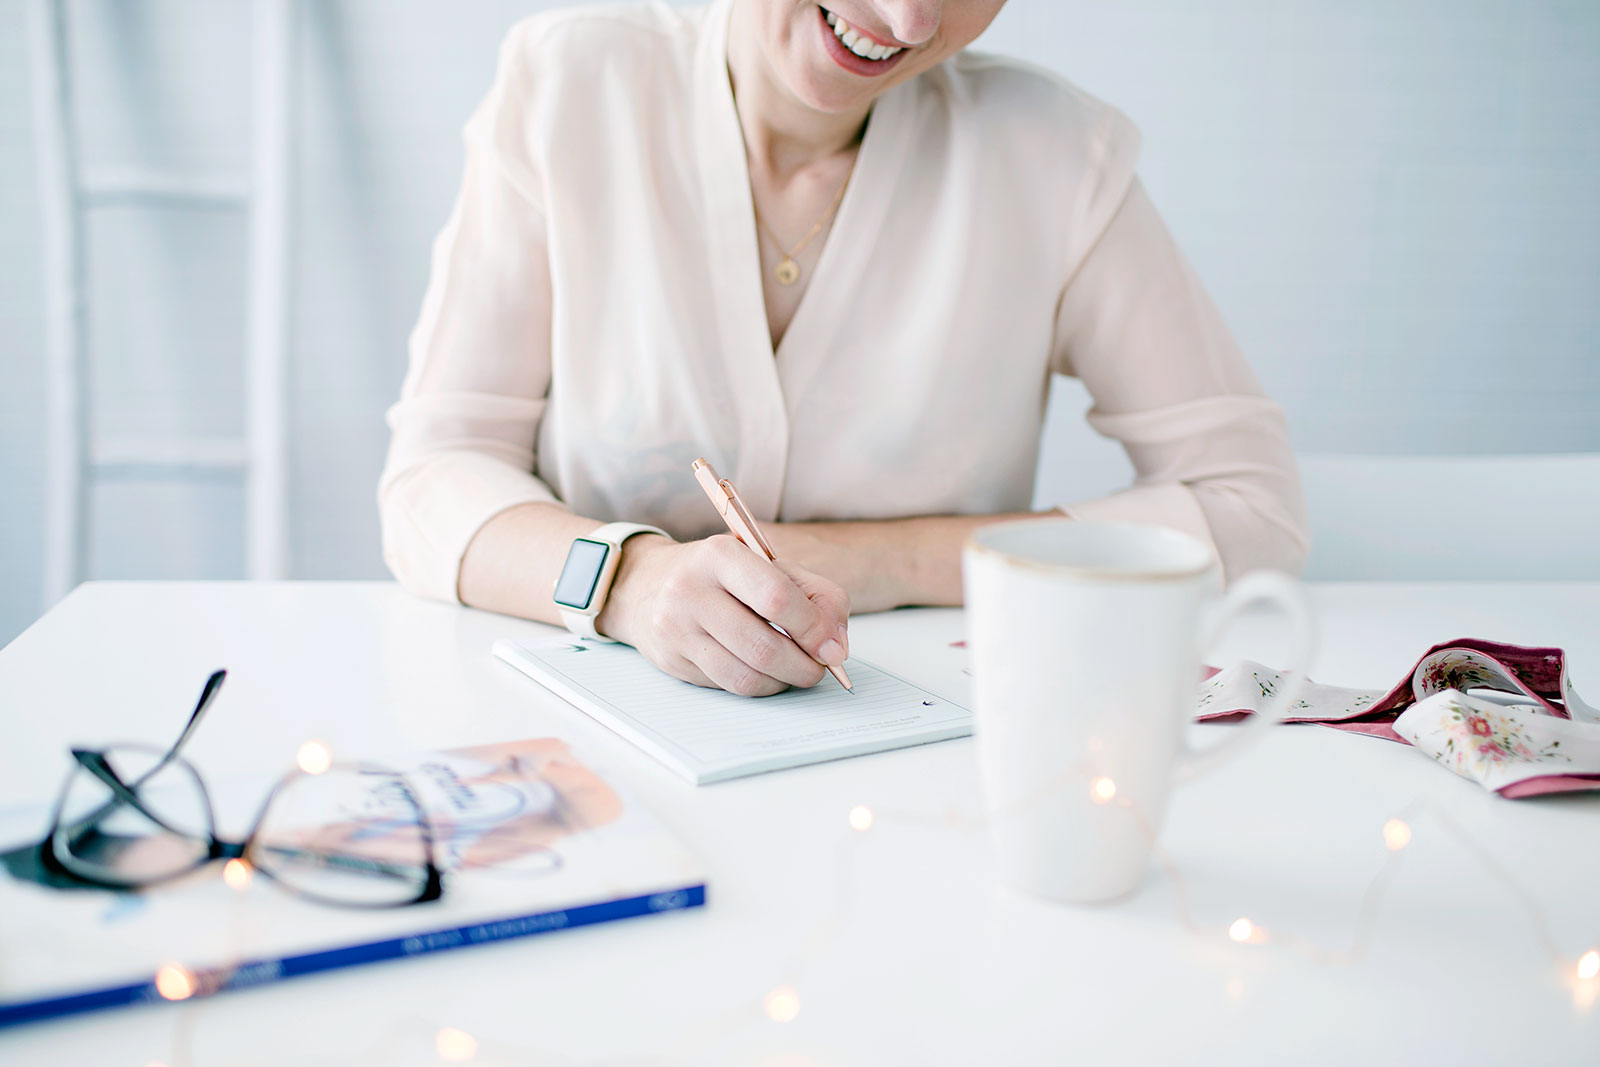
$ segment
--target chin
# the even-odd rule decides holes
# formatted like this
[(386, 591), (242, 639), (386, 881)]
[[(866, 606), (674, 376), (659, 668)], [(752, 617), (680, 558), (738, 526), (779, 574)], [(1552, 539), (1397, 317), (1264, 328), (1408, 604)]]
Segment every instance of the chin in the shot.
[(789, 88), (796, 98), (816, 111), (832, 114), (848, 112), (868, 104), (888, 86), (875, 86), (873, 91), (867, 91), (860, 87), (849, 87), (838, 84), (838, 80), (796, 63), (802, 69), (792, 69), (785, 72)]

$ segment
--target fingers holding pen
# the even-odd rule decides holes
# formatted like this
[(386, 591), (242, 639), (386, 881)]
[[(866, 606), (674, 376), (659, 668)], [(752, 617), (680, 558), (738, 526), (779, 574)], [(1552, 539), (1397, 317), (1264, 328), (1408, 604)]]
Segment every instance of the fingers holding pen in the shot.
[(714, 565), (720, 584), (757, 616), (784, 629), (792, 643), (814, 660), (833, 667), (843, 663), (846, 657), (844, 626), (848, 613), (848, 596), (833, 583), (794, 564), (762, 559), (732, 537), (719, 536), (708, 540), (718, 542)]
[(786, 560), (778, 559), (773, 561), (821, 612), (823, 625), (834, 624), (833, 636), (840, 642), (845, 659), (849, 657), (848, 623), (851, 607), (850, 596), (840, 584)]
[[(714, 559), (721, 584), (760, 617), (781, 628), (798, 648), (825, 665), (846, 689), (854, 691), (842, 665), (846, 657), (848, 598), (836, 587), (799, 567), (782, 568), (752, 513), (729, 480), (718, 477), (714, 468), (702, 456), (691, 465), (695, 477), (734, 535), (731, 539), (711, 538), (716, 545)], [(759, 562), (753, 563), (732, 547), (735, 542), (750, 549)], [(803, 589), (799, 582), (803, 580), (810, 586)]]
[(822, 667), (727, 588), (721, 575), (731, 558), (739, 585), (752, 600), (785, 595), (780, 586), (789, 586), (788, 595), (797, 600), (806, 599), (787, 577), (728, 535), (699, 542), (645, 544), (613, 594), (612, 611), (604, 618), (609, 635), (633, 644), (662, 670), (685, 681), (750, 696), (772, 695), (794, 685), (811, 686), (821, 678)]
[(690, 640), (685, 649), (673, 658), (673, 662), (661, 665), (673, 676), (703, 687), (721, 689), (738, 695), (756, 697), (773, 695), (790, 688), (790, 684), (761, 672), (703, 630), (696, 638)]
[(699, 621), (710, 637), (744, 664), (761, 675), (777, 680), (785, 686), (812, 687), (824, 677), (824, 668), (819, 662), (740, 601), (732, 597), (723, 597), (700, 616)]
[(680, 543), (651, 538), (630, 547), (600, 625), (601, 632), (633, 645), (661, 669), (685, 681), (748, 695), (770, 695), (792, 686), (810, 687), (822, 680), (822, 663), (841, 664), (848, 654), (843, 624), (848, 612), (848, 597), (833, 583), (791, 563), (767, 561), (731, 536), (721, 535), (701, 541)]

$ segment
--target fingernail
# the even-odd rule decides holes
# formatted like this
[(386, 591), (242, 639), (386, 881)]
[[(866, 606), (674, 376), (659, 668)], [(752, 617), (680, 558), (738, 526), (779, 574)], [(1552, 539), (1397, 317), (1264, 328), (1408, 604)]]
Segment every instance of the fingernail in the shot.
[(837, 640), (830, 638), (819, 647), (819, 657), (826, 665), (835, 666), (842, 664), (845, 658), (843, 646)]
[(840, 623), (837, 628), (837, 637), (845, 649), (845, 654), (848, 658), (848, 640), (846, 624)]

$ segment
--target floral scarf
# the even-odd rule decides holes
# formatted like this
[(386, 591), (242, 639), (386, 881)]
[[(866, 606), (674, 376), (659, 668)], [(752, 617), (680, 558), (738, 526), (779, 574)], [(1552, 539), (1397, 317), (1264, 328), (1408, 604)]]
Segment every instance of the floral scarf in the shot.
[[(1600, 711), (1582, 702), (1573, 688), (1562, 649), (1517, 646), (1464, 638), (1430, 648), (1404, 679), (1389, 691), (1342, 688), (1308, 683), (1287, 722), (1313, 723), (1410, 744), (1462, 775), (1507, 798), (1581, 790), (1600, 790)], [(1225, 669), (1207, 668), (1197, 698), (1196, 721), (1234, 721), (1260, 711), (1282, 680), (1281, 673), (1249, 660)]]

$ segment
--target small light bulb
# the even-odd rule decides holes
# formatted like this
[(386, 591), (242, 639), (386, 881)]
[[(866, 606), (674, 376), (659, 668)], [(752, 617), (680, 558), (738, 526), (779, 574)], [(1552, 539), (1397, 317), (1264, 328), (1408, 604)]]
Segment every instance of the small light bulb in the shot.
[(1383, 836), (1386, 847), (1393, 852), (1397, 852), (1403, 849), (1410, 843), (1412, 834), (1407, 823), (1397, 818), (1391, 818), (1384, 823), (1383, 830)]
[(242, 859), (235, 858), (227, 861), (223, 869), (223, 879), (228, 886), (235, 890), (243, 890), (250, 884), (252, 873), (250, 865)]
[(1586, 980), (1594, 978), (1600, 974), (1600, 950), (1591, 949), (1581, 956), (1577, 965), (1577, 975), (1579, 979)]
[(298, 749), (297, 762), (301, 770), (309, 775), (319, 775), (328, 770), (331, 765), (331, 756), (327, 747), (320, 742), (315, 740), (306, 742)]
[(764, 999), (764, 1009), (769, 1018), (776, 1022), (785, 1023), (793, 1021), (799, 1015), (800, 1003), (797, 992), (790, 986), (781, 986), (769, 992)]
[(1231, 924), (1228, 929), (1228, 935), (1234, 942), (1243, 943), (1252, 939), (1256, 929), (1248, 918), (1240, 917)]
[(155, 976), (155, 983), (158, 993), (161, 997), (170, 1001), (180, 1001), (189, 998), (193, 993), (195, 988), (193, 979), (185, 968), (177, 964), (167, 964), (159, 968)]
[(872, 827), (874, 820), (873, 811), (868, 807), (859, 805), (851, 809), (848, 817), (849, 825), (858, 832), (865, 832)]
[(464, 1062), (473, 1058), (478, 1050), (478, 1043), (473, 1036), (457, 1028), (447, 1027), (438, 1031), (435, 1042), (436, 1051), (441, 1059), (451, 1062)]
[(1600, 999), (1600, 984), (1592, 981), (1580, 981), (1572, 984), (1572, 997), (1574, 1007), (1585, 1014), (1592, 1010), (1597, 999)]
[(1095, 778), (1091, 784), (1091, 795), (1094, 802), (1098, 804), (1106, 804), (1116, 796), (1117, 786), (1113, 779), (1104, 776)]

